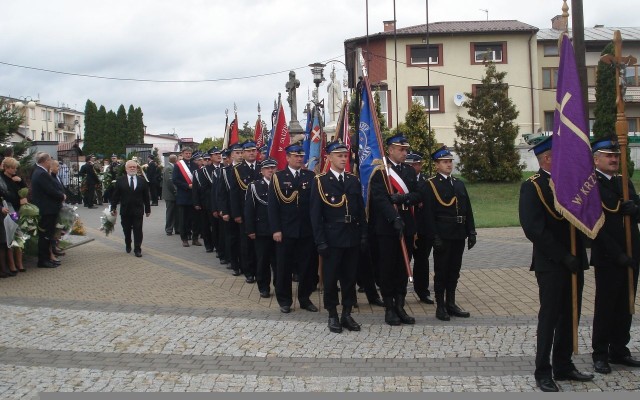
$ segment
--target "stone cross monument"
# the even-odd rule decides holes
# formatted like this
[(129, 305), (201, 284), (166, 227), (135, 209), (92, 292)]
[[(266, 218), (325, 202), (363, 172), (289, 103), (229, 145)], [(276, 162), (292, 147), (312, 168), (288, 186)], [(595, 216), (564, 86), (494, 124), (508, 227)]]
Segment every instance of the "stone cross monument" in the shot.
[(299, 122), (297, 118), (297, 107), (296, 90), (300, 85), (300, 81), (296, 77), (295, 71), (290, 71), (289, 76), (289, 81), (285, 85), (286, 90), (288, 94), (287, 100), (290, 106), (291, 110), (291, 119), (289, 125), (289, 131), (291, 135), (294, 134), (303, 133), (304, 131)]

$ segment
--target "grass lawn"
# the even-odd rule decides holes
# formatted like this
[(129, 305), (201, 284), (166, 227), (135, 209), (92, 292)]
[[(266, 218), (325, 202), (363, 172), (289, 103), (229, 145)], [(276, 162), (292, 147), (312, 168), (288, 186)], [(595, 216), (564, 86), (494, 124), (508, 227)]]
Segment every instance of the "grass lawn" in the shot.
[[(476, 226), (478, 228), (519, 226), (518, 209), (519, 192), (521, 183), (466, 183), (473, 208)], [(640, 188), (640, 171), (636, 170), (632, 178), (632, 182), (636, 188)], [(528, 179), (534, 172), (525, 172), (523, 174), (523, 180)]]

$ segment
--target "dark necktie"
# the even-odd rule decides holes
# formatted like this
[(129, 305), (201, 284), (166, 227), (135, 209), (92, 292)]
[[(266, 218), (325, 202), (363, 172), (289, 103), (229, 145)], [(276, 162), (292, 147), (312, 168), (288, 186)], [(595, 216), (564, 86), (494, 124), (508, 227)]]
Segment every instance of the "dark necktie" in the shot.
[(132, 191), (135, 189), (134, 186), (133, 176), (131, 176), (130, 179), (130, 187)]
[(451, 176), (449, 176), (447, 177), (447, 181), (452, 187), (453, 185), (453, 184)]
[(295, 172), (294, 176), (296, 180), (299, 179), (299, 171), (295, 171)]
[(343, 176), (341, 173), (338, 178), (338, 181), (342, 190), (344, 190), (344, 181)]

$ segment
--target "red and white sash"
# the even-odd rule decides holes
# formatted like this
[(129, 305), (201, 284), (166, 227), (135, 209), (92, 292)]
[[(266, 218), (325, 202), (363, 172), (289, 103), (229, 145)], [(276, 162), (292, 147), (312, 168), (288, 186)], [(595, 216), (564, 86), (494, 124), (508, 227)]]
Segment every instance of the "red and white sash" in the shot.
[(406, 184), (403, 180), (392, 167), (389, 167), (388, 170), (389, 175), (391, 184), (396, 190), (398, 193), (405, 194), (409, 193), (409, 190)]
[(193, 177), (191, 172), (186, 164), (184, 160), (179, 160), (176, 164), (187, 184), (191, 185), (193, 180)]

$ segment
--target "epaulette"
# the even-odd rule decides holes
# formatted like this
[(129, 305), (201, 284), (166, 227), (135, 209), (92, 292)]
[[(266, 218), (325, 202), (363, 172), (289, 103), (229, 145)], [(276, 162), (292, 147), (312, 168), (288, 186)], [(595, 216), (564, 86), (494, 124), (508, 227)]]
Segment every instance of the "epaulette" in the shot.
[(351, 175), (355, 177), (357, 176), (354, 174), (354, 173), (346, 171), (343, 172), (346, 174)]
[(316, 175), (315, 176), (316, 179), (322, 177), (320, 176), (324, 176), (328, 173), (326, 172), (322, 172), (324, 173), (320, 173)]
[(431, 181), (435, 179), (437, 176), (435, 175), (429, 178), (427, 178), (427, 181)]
[(538, 173), (535, 174), (528, 178), (528, 180), (533, 182), (538, 179), (541, 175)]

